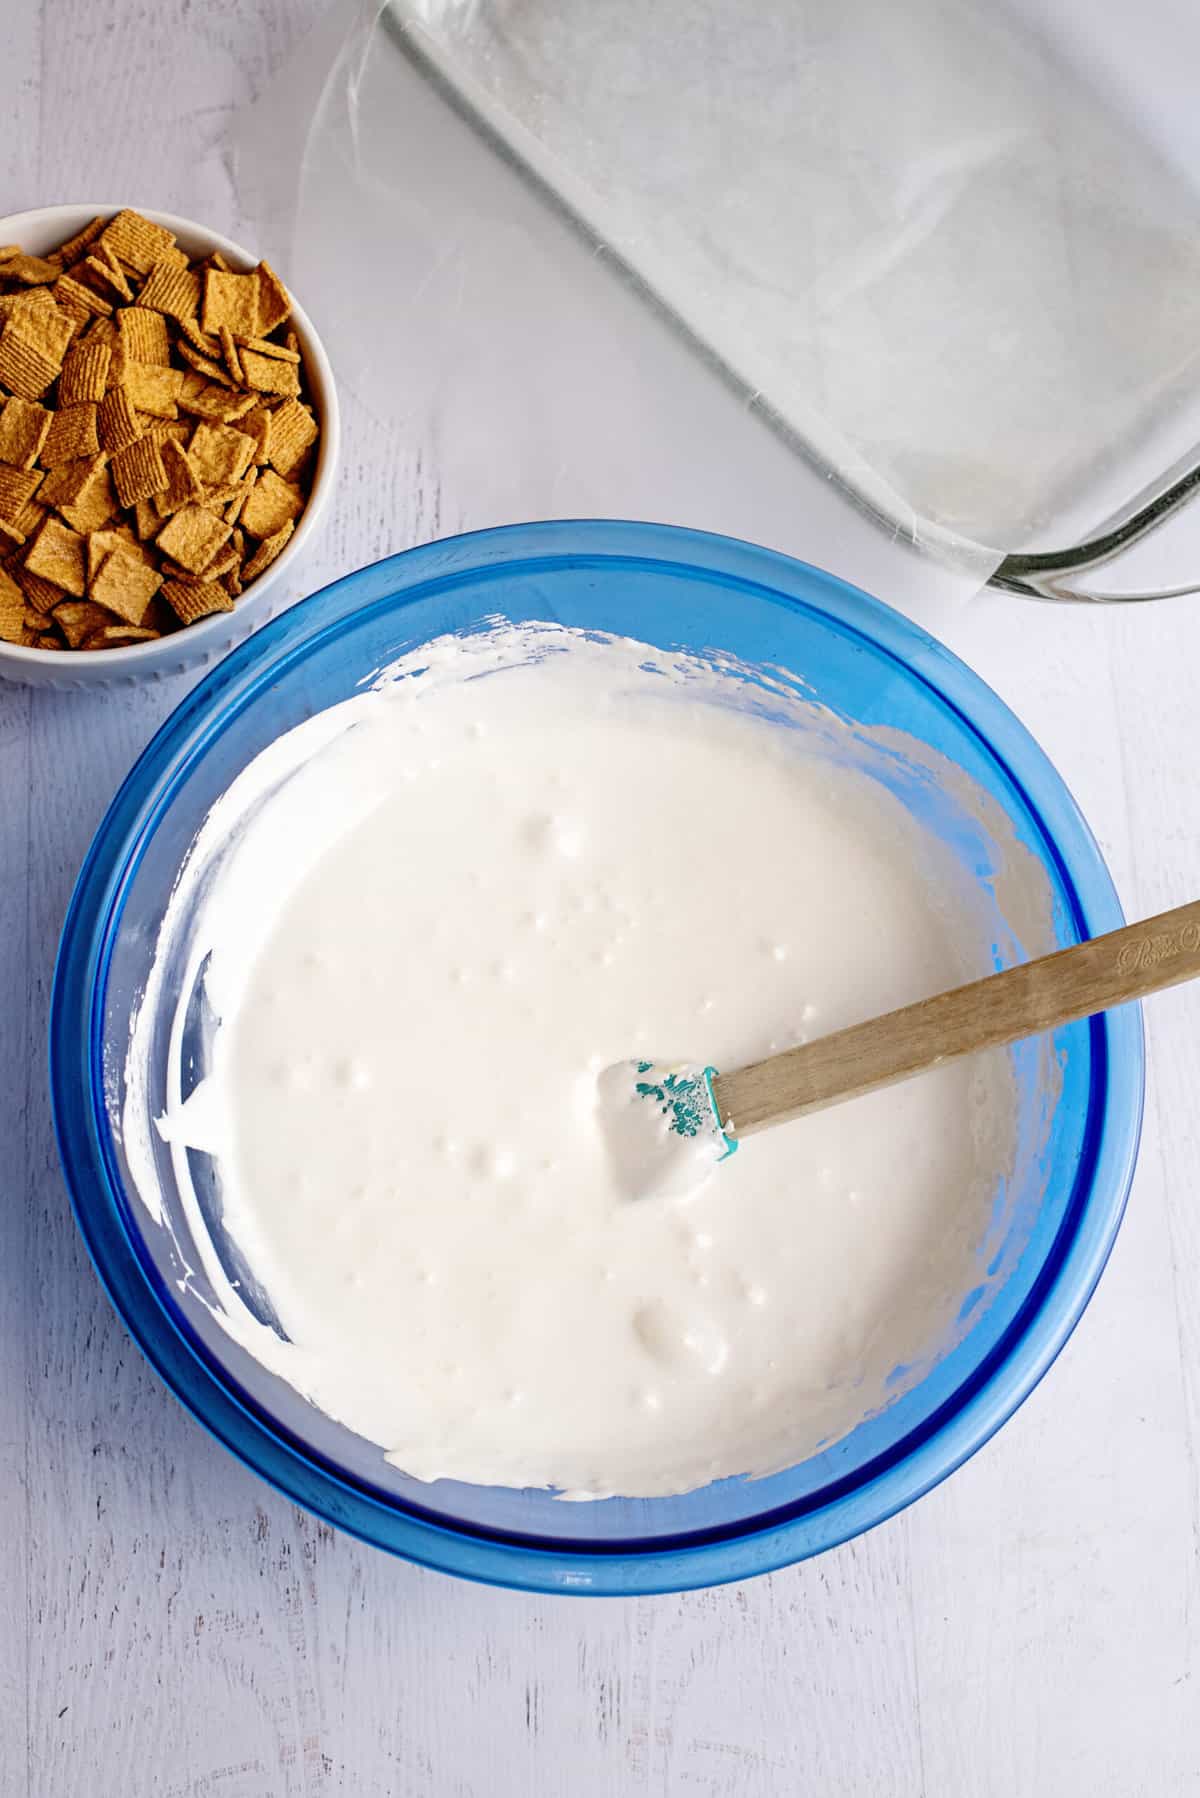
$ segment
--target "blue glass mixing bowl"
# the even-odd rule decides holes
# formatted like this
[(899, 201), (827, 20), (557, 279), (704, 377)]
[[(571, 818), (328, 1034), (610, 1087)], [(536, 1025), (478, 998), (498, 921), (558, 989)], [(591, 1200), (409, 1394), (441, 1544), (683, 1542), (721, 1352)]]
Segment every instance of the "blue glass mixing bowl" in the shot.
[[(797, 670), (821, 704), (857, 724), (918, 740), (990, 797), (1037, 862), (1062, 946), (1121, 923), (1119, 904), (1096, 846), (1058, 775), (1012, 714), (968, 669), (910, 622), (826, 573), (744, 543), (679, 529), (620, 522), (556, 522), (510, 527), (428, 545), (350, 575), (262, 629), (206, 678), (163, 726), (115, 798), (81, 872), (62, 937), (51, 1013), (51, 1084), (60, 1151), (78, 1220), (100, 1275), (132, 1334), (178, 1397), (232, 1451), (297, 1502), (372, 1543), (451, 1572), (516, 1587), (598, 1593), (652, 1592), (743, 1578), (814, 1554), (879, 1522), (938, 1482), (990, 1436), (1046, 1372), (1084, 1308), (1115, 1238), (1134, 1167), (1144, 1082), (1140, 1015), (1134, 1006), (1059, 1032), (1053, 1046), (1059, 1072), (1038, 1151), (1027, 1163), (1013, 1213), (1025, 1221), (985, 1299), (964, 1295), (962, 1335), (950, 1352), (847, 1438), (787, 1472), (758, 1481), (728, 1480), (677, 1498), (564, 1505), (547, 1494), (411, 1480), (244, 1354), (210, 1316), (200, 1276), (181, 1288), (181, 1257), (197, 1268), (165, 1158), (159, 1168), (167, 1230), (135, 1198), (121, 1130), (131, 1014), (143, 989), (159, 923), (180, 864), (211, 804), (259, 750), (305, 717), (353, 694), (377, 670), (436, 634), (482, 627), (490, 617), (555, 621), (696, 651), (715, 646), (752, 665)], [(927, 773), (915, 779), (895, 757), (895, 790), (953, 836), (953, 811)], [(977, 831), (956, 846), (981, 884), (995, 875)], [(1027, 1090), (1045, 1067), (1045, 1045), (1014, 1064)]]

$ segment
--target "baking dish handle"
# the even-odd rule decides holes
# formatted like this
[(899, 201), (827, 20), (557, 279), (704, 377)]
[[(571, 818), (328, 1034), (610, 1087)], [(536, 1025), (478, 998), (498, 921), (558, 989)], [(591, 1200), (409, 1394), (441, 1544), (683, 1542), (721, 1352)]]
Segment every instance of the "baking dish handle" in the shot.
[(1086, 577), (1089, 570), (1110, 566), (1194, 498), (1200, 487), (1200, 459), (1188, 458), (1182, 473), (1176, 472), (1142, 495), (1091, 539), (1069, 550), (1008, 555), (988, 582), (991, 586), (1030, 597), (1059, 602), (1115, 604), (1141, 602), (1178, 597), (1200, 592), (1200, 576), (1186, 584), (1143, 591), (1107, 591), (1093, 588)]

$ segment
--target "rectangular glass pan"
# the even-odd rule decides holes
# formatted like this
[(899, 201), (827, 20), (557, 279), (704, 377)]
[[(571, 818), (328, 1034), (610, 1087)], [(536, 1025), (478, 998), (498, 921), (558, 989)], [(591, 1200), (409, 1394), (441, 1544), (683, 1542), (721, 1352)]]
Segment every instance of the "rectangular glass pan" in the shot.
[(1162, 70), (1200, 46), (1200, 19), (1182, 12), (1145, 67), (1128, 54), (1123, 7), (1086, 15), (1087, 36), (1071, 36), (1067, 14), (1023, 0), (986, 8), (969, 0), (876, 0), (695, 6), (688, 0), (613, 0), (598, 10), (586, 0), (392, 0), (370, 36), (370, 54), (404, 55), (720, 377), (737, 388), (782, 441), (837, 478), (884, 525), (948, 564), (991, 572), (1010, 589), (1067, 597), (1089, 586), (1079, 575), (1142, 536), (1194, 491), (1200, 423), (1200, 199), (1186, 169), (1164, 154)]

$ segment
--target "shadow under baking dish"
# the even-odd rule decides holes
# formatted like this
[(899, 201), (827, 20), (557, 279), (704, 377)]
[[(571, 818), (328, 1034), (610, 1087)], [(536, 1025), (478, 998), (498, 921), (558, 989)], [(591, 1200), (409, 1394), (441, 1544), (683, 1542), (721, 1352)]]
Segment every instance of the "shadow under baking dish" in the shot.
[[(962, 1338), (880, 1413), (794, 1469), (760, 1480), (726, 1480), (678, 1497), (565, 1504), (545, 1492), (415, 1481), (387, 1464), (380, 1450), (330, 1420), (235, 1345), (207, 1308), (196, 1257), (165, 1152), (157, 1163), (164, 1228), (136, 1198), (121, 1132), (131, 1017), (145, 986), (161, 919), (180, 866), (210, 807), (252, 757), (300, 721), (362, 690), (377, 671), (428, 639), (495, 620), (552, 621), (697, 653), (717, 648), (754, 667), (792, 669), (821, 706), (873, 732), (899, 732), (963, 774), (1040, 866), (1060, 946), (1119, 925), (1121, 910), (1098, 849), (1054, 768), (997, 696), (932, 638), (878, 602), (819, 570), (748, 544), (677, 528), (602, 520), (508, 526), (424, 546), (347, 576), (269, 625), (220, 664), (164, 724), (113, 801), (78, 880), (61, 943), (51, 1015), (51, 1086), (60, 1150), (77, 1217), (100, 1276), (133, 1335), (178, 1397), (233, 1452), (297, 1502), (377, 1545), (456, 1574), (527, 1589), (607, 1593), (664, 1591), (742, 1578), (812, 1555), (881, 1521), (949, 1473), (1006, 1419), (1052, 1363), (1086, 1304), (1116, 1236), (1136, 1157), (1143, 1088), (1141, 1016), (1134, 1006), (1058, 1031), (1052, 1043), (1057, 1089), (1047, 1102), (1045, 1045), (1013, 1053), (1023, 1111), (1042, 1120), (1035, 1150), (1019, 1162), (1004, 1210), (1021, 1224), (994, 1252), (995, 1279), (982, 1296), (965, 1294)], [(945, 791), (898, 755), (880, 776), (951, 845), (982, 884), (995, 877), (978, 833), (960, 832)], [(147, 1107), (160, 1110), (169, 1016), (158, 1019)]]

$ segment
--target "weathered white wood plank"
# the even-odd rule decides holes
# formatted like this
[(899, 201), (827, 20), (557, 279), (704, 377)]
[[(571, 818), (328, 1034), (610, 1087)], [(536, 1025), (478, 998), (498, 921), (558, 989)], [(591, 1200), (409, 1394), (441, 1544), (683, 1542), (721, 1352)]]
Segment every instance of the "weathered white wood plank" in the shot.
[(28, 1493), (26, 1471), (28, 1369), (25, 1303), (21, 1285), (28, 1258), (28, 1135), (26, 1127), (34, 1081), (29, 1063), (29, 1005), (26, 986), (30, 932), (25, 872), (28, 861), (30, 788), (29, 697), (23, 694), (0, 706), (0, 1512), (6, 1523), (0, 1534), (0, 1792), (5, 1791), (6, 1763), (23, 1772), (25, 1760), (28, 1521)]
[[(1197, 1774), (1200, 1733), (1190, 1681), (1197, 1648), (1193, 1535), (1196, 1507), (1175, 1302), (1195, 1310), (1197, 1298), (1179, 1294), (1165, 1222), (1164, 1147), (1155, 1088), (1156, 1048), (1171, 1049), (1177, 997), (1148, 1003), (1152, 1087), (1141, 1163), (1128, 1218), (1100, 1290), (1063, 1356), (1017, 1418), (968, 1467), (908, 1516), (928, 1789), (974, 1798), (1074, 1790), (1108, 1794), (1187, 1791)], [(1163, 870), (1161, 845), (1186, 729), (1171, 732), (1173, 772), (1154, 805), (1129, 753), (1147, 693), (1200, 647), (1200, 615), (1169, 609), (1121, 616), (1084, 609), (1024, 608), (1019, 632), (1002, 633), (1013, 612), (1000, 596), (988, 595), (951, 634), (1028, 720), (1055, 759), (1092, 821), (1132, 916), (1192, 895), (1200, 863), (1171, 880), (1145, 879), (1147, 869)]]
[[(29, 1160), (27, 1120), (36, 1089), (36, 1065), (30, 1058), (30, 1003), (25, 975), (30, 964), (30, 904), (27, 882), (30, 812), (30, 695), (0, 693), (0, 1519), (0, 1794), (27, 1789), (27, 1635), (30, 1490), (27, 1481), (26, 1448), (28, 1437), (28, 1339), (23, 1281), (29, 1250), (27, 1193)], [(0, 77), (5, 126), (0, 135), (0, 194), (11, 190), (21, 170), (37, 163), (41, 29), (37, 7), (0, 10)]]
[[(1164, 995), (1151, 1014), (1153, 1093), (1134, 1208), (1101, 1292), (1065, 1356), (1023, 1412), (974, 1463), (912, 1512), (820, 1562), (727, 1591), (606, 1604), (525, 1597), (469, 1587), (388, 1560), (302, 1516), (245, 1472), (187, 1419), (141, 1362), (102, 1297), (70, 1222), (48, 1127), (43, 1042), (54, 942), (75, 870), (115, 785), (182, 685), (126, 695), (31, 695), (0, 685), (0, 1794), (17, 1798), (323, 1798), (323, 1794), (602, 1798), (629, 1793), (990, 1798), (1075, 1792), (1179, 1798), (1199, 1789), (1196, 1430), (1200, 1429), (1200, 1215), (1196, 1207), (1196, 997)], [(223, 152), (227, 126), (321, 6), (280, 0), (47, 0), (0, 15), (0, 210), (56, 199), (135, 196), (246, 235)], [(1178, 775), (1193, 742), (1197, 631), (1184, 607), (1126, 616), (1031, 608), (990, 596), (957, 613), (931, 602), (927, 620), (990, 677), (1055, 755), (1096, 827), (1131, 907), (1150, 910), (1197, 892), (1200, 799)], [(423, 444), (394, 442), (351, 403), (339, 499), (302, 586), (477, 516), (471, 493), (438, 491)]]

